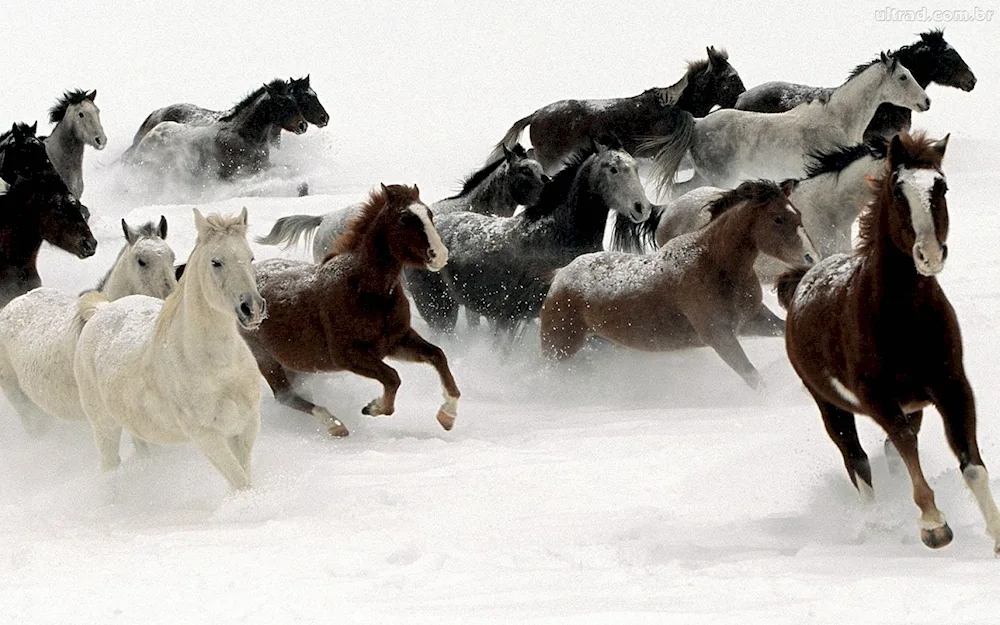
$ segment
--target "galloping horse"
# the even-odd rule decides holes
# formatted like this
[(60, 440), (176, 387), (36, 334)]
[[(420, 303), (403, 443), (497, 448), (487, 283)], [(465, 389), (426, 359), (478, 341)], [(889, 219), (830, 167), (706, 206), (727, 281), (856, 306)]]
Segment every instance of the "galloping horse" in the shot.
[(601, 252), (581, 256), (557, 272), (540, 311), (541, 348), (548, 357), (562, 359), (574, 355), (592, 333), (633, 349), (663, 351), (702, 345), (709, 346), (754, 389), (760, 384), (760, 376), (737, 341), (737, 334), (780, 336), (783, 324), (762, 304), (762, 290), (752, 267), (760, 251), (793, 266), (809, 267), (819, 258), (802, 226), (799, 213), (788, 201), (789, 185), (782, 188), (770, 181), (747, 181), (710, 204), (713, 221), (702, 230), (674, 239), (653, 255)]
[(609, 210), (621, 213), (637, 223), (649, 217), (650, 205), (638, 176), (636, 161), (627, 152), (596, 145), (575, 155), (545, 188), (539, 201), (520, 214), (507, 218), (462, 212), (443, 215), (437, 221), (438, 230), (450, 253), (449, 264), (439, 273), (409, 269), (405, 274), (406, 284), (422, 317), (434, 329), (447, 332), (454, 329), (460, 304), (494, 322), (498, 331), (512, 333), (521, 322), (537, 316), (553, 272), (579, 255), (601, 250)]
[[(139, 144), (145, 135), (162, 122), (166, 121), (197, 126), (210, 125), (234, 113), (235, 107), (222, 111), (208, 109), (192, 104), (181, 103), (169, 105), (156, 110), (149, 114), (135, 134), (132, 144), (123, 157), (126, 158)], [(316, 93), (310, 86), (310, 78), (308, 74), (305, 78), (284, 80), (277, 77), (266, 85), (275, 91), (288, 91), (294, 99), (305, 120), (318, 127), (325, 127), (329, 121), (329, 115), (320, 102)], [(281, 124), (273, 124), (268, 131), (269, 144), (276, 147), (280, 144)], [(265, 87), (259, 87), (246, 97), (253, 99), (262, 96)]]
[(490, 161), (498, 158), (503, 147), (512, 148), (524, 129), (530, 125), (529, 136), (536, 157), (550, 175), (560, 169), (565, 158), (587, 145), (591, 138), (619, 141), (625, 150), (636, 157), (651, 155), (641, 146), (652, 137), (673, 136), (689, 115), (704, 117), (716, 105), (725, 108), (732, 107), (745, 88), (735, 69), (729, 64), (727, 51), (708, 47), (708, 59), (688, 63), (688, 70), (680, 80), (670, 87), (649, 89), (634, 97), (599, 100), (563, 100), (550, 104), (515, 122), (491, 154)]
[(98, 150), (103, 150), (107, 144), (107, 139), (100, 121), (99, 110), (95, 104), (96, 90), (89, 92), (74, 90), (65, 92), (49, 112), (49, 119), (55, 126), (49, 136), (42, 138), (50, 160), (65, 182), (71, 193), (80, 199), (84, 188), (82, 173), (83, 155), (85, 145), (90, 145)]
[(865, 129), (880, 104), (886, 102), (922, 111), (929, 109), (930, 100), (905, 67), (897, 60), (883, 54), (878, 61), (852, 77), (832, 94), (827, 102), (816, 101), (804, 104), (784, 113), (768, 114), (729, 109), (717, 111), (693, 122), (693, 133), (680, 133), (691, 138), (687, 141), (678, 141), (676, 137), (661, 137), (648, 142), (658, 155), (654, 158), (654, 176), (662, 189), (670, 189), (683, 150), (689, 149), (698, 176), (711, 186), (730, 188), (744, 178), (767, 177), (779, 179), (804, 177), (810, 154), (861, 143)]
[(976, 412), (972, 391), (964, 371), (962, 340), (956, 315), (935, 277), (945, 266), (949, 221), (946, 198), (947, 185), (941, 166), (948, 138), (933, 143), (920, 135), (901, 134), (892, 138), (885, 170), (873, 183), (875, 198), (861, 219), (859, 248), (851, 255), (832, 255), (808, 271), (793, 271), (779, 278), (779, 300), (787, 309), (786, 347), (791, 363), (817, 404), (828, 433), (841, 452), (849, 476), (864, 500), (873, 499), (871, 466), (856, 434), (855, 413), (870, 415), (884, 430), (905, 464), (913, 486), (914, 499), (921, 512), (920, 529), (922, 542), (933, 549), (949, 544), (953, 535), (920, 468), (917, 441), (924, 408), (933, 404), (944, 420), (946, 437), (959, 462), (960, 469), (986, 520), (987, 532), (995, 541), (995, 551), (1000, 555), (1000, 514), (993, 498), (976, 439)]
[[(941, 30), (932, 30), (921, 34), (918, 42), (900, 48), (890, 54), (896, 58), (911, 72), (915, 81), (925, 90), (931, 83), (958, 88), (969, 93), (976, 85), (976, 77), (955, 49), (945, 41)], [(736, 109), (769, 113), (777, 113), (789, 110), (804, 102), (818, 99), (827, 101), (835, 89), (814, 87), (778, 81), (772, 81), (754, 87), (740, 95), (735, 105)], [(887, 139), (901, 130), (909, 130), (911, 123), (911, 109), (885, 103), (880, 105), (864, 133), (865, 142), (880, 136)], [(855, 68), (854, 74), (859, 73), (879, 59)]]
[(455, 422), (459, 392), (442, 350), (424, 340), (411, 326), (409, 304), (402, 290), (401, 273), (404, 265), (439, 271), (448, 261), (448, 252), (435, 229), (429, 208), (420, 201), (417, 186), (385, 185), (373, 192), (356, 217), (349, 222), (347, 231), (336, 240), (328, 257), (320, 265), (276, 258), (255, 264), (259, 289), (269, 302), (268, 316), (258, 329), (243, 333), (277, 401), (313, 416), (334, 436), (347, 436), (347, 428), (324, 408), (305, 400), (291, 388), (295, 373), (346, 370), (381, 382), (384, 394), (370, 402), (361, 412), (371, 416), (393, 414), (400, 380), (396, 371), (381, 361), (388, 358), (432, 364), (440, 376), (445, 399), (436, 416), (443, 429), (450, 430)]
[(151, 165), (158, 174), (166, 170), (201, 178), (206, 176), (227, 179), (254, 174), (270, 166), (268, 140), (272, 127), (276, 125), (295, 134), (303, 134), (308, 125), (288, 87), (275, 88), (264, 84), (262, 92), (249, 94), (226, 115), (207, 125), (191, 125), (168, 121), (159, 123), (142, 138), (132, 151), (123, 156), (123, 162)]
[(44, 240), (81, 258), (91, 257), (96, 251), (98, 245), (83, 216), (85, 210), (77, 198), (70, 193), (64, 181), (55, 171), (26, 178), (19, 178), (5, 194), (0, 194), (0, 308), (14, 298), (40, 286), (41, 280), (36, 267), (38, 252)]
[(254, 359), (236, 327), (255, 328), (264, 319), (266, 305), (256, 288), (251, 268), (252, 253), (246, 241), (247, 213), (245, 207), (238, 217), (203, 216), (195, 209), (197, 240), (180, 283), (165, 301), (135, 294), (110, 302), (98, 292), (81, 297), (77, 323), (84, 324), (79, 339), (73, 366), (83, 408), (92, 427), (102, 470), (113, 470), (120, 465), (119, 447), (123, 427), (135, 438), (164, 445), (193, 441), (233, 489), (250, 487), (250, 456), (259, 428), (260, 385)]
[[(85, 420), (86, 416), (80, 403), (79, 392), (73, 370), (73, 361), (81, 327), (75, 322), (79, 297), (43, 286), (16, 298), (0, 311), (0, 383), (6, 396), (17, 411), (26, 430), (30, 432), (42, 431), (49, 420), (49, 415), (70, 420)], [(122, 220), (126, 241), (115, 263), (96, 287), (108, 300), (116, 300), (127, 295), (140, 294), (162, 299), (168, 296), (176, 285), (173, 269), (174, 254), (165, 241), (167, 222), (162, 216), (158, 226), (150, 221), (135, 230)]]

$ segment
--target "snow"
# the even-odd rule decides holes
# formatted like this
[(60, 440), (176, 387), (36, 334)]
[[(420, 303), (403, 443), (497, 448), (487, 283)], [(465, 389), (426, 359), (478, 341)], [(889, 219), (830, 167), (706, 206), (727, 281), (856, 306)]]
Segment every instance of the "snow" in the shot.
[[(920, 439), (924, 471), (956, 536), (952, 546), (934, 552), (921, 545), (908, 480), (887, 471), (879, 429), (859, 418), (860, 436), (872, 459), (876, 503), (862, 507), (812, 402), (788, 364), (781, 339), (741, 339), (768, 388), (754, 393), (708, 348), (656, 355), (595, 345), (559, 366), (542, 362), (534, 332), (502, 355), (484, 330), (441, 339), (416, 326), (444, 349), (463, 394), (456, 429), (445, 433), (434, 419), (441, 400), (438, 378), (429, 366), (396, 362), (402, 381), (393, 417), (363, 418), (359, 409), (381, 390), (376, 382), (345, 373), (306, 379), (305, 393), (343, 420), (352, 435), (332, 441), (314, 418), (278, 406), (263, 385), (262, 430), (253, 454), (254, 489), (234, 494), (193, 445), (156, 448), (149, 459), (134, 458), (126, 441), (119, 470), (102, 475), (86, 424), (57, 422), (39, 439), (27, 436), (4, 398), (0, 408), (0, 623), (593, 623), (984, 623), (996, 618), (996, 562), (980, 515), (931, 409)], [(995, 386), (1000, 216), (992, 209), (1000, 182), (995, 160), (996, 22), (921, 23), (877, 21), (872, 3), (688, 3), (682, 11), (641, 3), (409, 3), (378, 0), (360, 5), (246, 1), (236, 13), (207, 2), (133, 3), (110, 7), (45, 1), (0, 5), (9, 88), (0, 92), (4, 123), (40, 119), (64, 88), (95, 88), (110, 147), (85, 154), (85, 192), (100, 250), (85, 261), (46, 246), (39, 261), (43, 284), (72, 293), (97, 283), (121, 247), (120, 218), (136, 223), (166, 215), (179, 262), (196, 240), (191, 205), (123, 183), (116, 159), (149, 111), (179, 101), (223, 110), (266, 79), (307, 74), (331, 116), (330, 126), (283, 138), (273, 160), (286, 169), (275, 179), (184, 191), (204, 212), (250, 210), (250, 236), (265, 235), (280, 215), (324, 213), (353, 203), (380, 182), (418, 184), (425, 203), (451, 195), (455, 179), (481, 164), (512, 121), (556, 99), (625, 96), (675, 82), (708, 45), (724, 46), (747, 86), (776, 79), (816, 85), (840, 85), (849, 68), (939, 25), (980, 79), (971, 94), (931, 85), (932, 110), (914, 115), (914, 126), (938, 138), (953, 133), (944, 162), (951, 213), (948, 265), (939, 278), (962, 323), (967, 368), (978, 402), (980, 445), (988, 467), (1000, 467), (1000, 387)], [(309, 258), (309, 251), (252, 245), (257, 258)], [(310, 197), (287, 197), (305, 179)]]

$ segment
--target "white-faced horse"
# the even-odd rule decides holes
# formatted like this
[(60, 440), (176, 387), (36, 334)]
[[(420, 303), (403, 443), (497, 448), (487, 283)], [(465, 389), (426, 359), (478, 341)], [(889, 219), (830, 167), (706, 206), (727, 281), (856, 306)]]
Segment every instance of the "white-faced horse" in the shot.
[(66, 91), (49, 112), (50, 122), (56, 124), (50, 135), (43, 139), (49, 158), (69, 189), (77, 198), (81, 197), (84, 187), (82, 172), (84, 146), (89, 145), (98, 150), (103, 150), (107, 144), (107, 139), (100, 120), (99, 110), (95, 103), (96, 90), (85, 92), (81, 90)]
[[(26, 430), (32, 433), (41, 432), (49, 423), (49, 415), (70, 420), (86, 420), (73, 371), (73, 360), (81, 327), (76, 322), (78, 297), (55, 289), (37, 288), (12, 300), (0, 313), (0, 386), (19, 415)], [(174, 253), (165, 241), (167, 222), (162, 216), (158, 226), (151, 221), (135, 230), (122, 221), (127, 243), (119, 253), (117, 261), (96, 287), (109, 301), (133, 294), (141, 294), (163, 299), (177, 286), (173, 271)]]
[(265, 303), (257, 289), (251, 267), (252, 253), (246, 241), (247, 213), (245, 207), (238, 217), (204, 216), (195, 209), (197, 240), (177, 289), (164, 301), (144, 296), (129, 296), (109, 303), (87, 295), (80, 301), (79, 316), (84, 323), (73, 364), (81, 401), (93, 431), (102, 470), (114, 470), (120, 463), (119, 448), (122, 429), (149, 443), (176, 444), (192, 441), (234, 489), (250, 487), (250, 455), (260, 426), (260, 390), (258, 366), (237, 329), (237, 324), (248, 329), (256, 328), (265, 317)]
[(788, 179), (804, 177), (810, 154), (862, 142), (865, 129), (880, 104), (885, 102), (920, 111), (928, 110), (930, 99), (905, 67), (896, 60), (883, 54), (880, 60), (850, 79), (833, 93), (827, 102), (815, 101), (806, 103), (784, 113), (770, 114), (728, 109), (717, 111), (695, 121), (693, 130), (688, 141), (677, 141), (672, 137), (654, 139), (657, 150), (654, 167), (654, 176), (661, 188), (671, 188), (679, 151), (689, 149), (697, 176), (712, 186), (730, 188), (743, 179), (754, 178)]

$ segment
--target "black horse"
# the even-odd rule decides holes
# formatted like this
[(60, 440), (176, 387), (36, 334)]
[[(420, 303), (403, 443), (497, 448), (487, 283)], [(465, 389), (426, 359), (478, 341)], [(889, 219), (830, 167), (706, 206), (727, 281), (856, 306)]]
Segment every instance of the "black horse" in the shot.
[(19, 178), (29, 178), (40, 173), (51, 172), (55, 171), (47, 155), (44, 145), (36, 135), (37, 122), (30, 126), (24, 123), (15, 123), (10, 130), (0, 135), (0, 179), (9, 184), (14, 184)]
[[(892, 53), (911, 73), (915, 81), (924, 89), (931, 83), (958, 88), (967, 92), (975, 88), (976, 77), (955, 49), (945, 41), (942, 30), (931, 30), (920, 35), (920, 40), (910, 45), (902, 47)], [(817, 87), (778, 81), (772, 81), (753, 87), (738, 98), (735, 108), (743, 110), (770, 113), (784, 112), (804, 102), (820, 99), (825, 102), (835, 89)], [(890, 104), (881, 104), (865, 132), (864, 138), (866, 142), (878, 136), (888, 139), (899, 132), (911, 128), (911, 110)], [(848, 79), (852, 78), (879, 60), (877, 58), (871, 62), (858, 66)]]

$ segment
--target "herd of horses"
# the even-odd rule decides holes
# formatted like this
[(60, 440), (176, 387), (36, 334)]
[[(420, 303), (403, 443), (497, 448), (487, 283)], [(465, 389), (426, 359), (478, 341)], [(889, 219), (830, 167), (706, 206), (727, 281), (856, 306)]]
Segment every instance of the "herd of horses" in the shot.
[[(194, 215), (198, 239), (186, 263), (178, 266), (166, 241), (167, 219), (134, 227), (122, 220), (125, 245), (98, 287), (77, 295), (42, 287), (34, 264), (42, 239), (83, 258), (95, 253), (80, 173), (83, 146), (106, 147), (93, 92), (68, 91), (51, 110), (52, 134), (37, 138), (37, 127), (18, 123), (0, 138), (0, 175), (10, 187), (0, 200), (0, 385), (28, 431), (41, 432), (53, 416), (90, 423), (103, 470), (118, 467), (122, 430), (131, 434), (138, 454), (150, 445), (192, 441), (233, 488), (249, 487), (251, 454), (260, 426), (260, 374), (281, 403), (315, 418), (333, 437), (349, 434), (342, 420), (296, 392), (302, 374), (344, 370), (379, 381), (384, 391), (361, 409), (365, 415), (391, 415), (401, 379), (385, 358), (431, 364), (440, 376), (443, 400), (435, 418), (446, 431), (455, 426), (460, 392), (444, 352), (411, 325), (410, 301), (434, 333), (454, 332), (462, 306), (472, 327), (483, 317), (508, 345), (537, 323), (542, 353), (554, 362), (572, 357), (592, 339), (650, 352), (709, 345), (753, 389), (762, 379), (739, 343), (739, 336), (784, 336), (790, 362), (817, 404), (829, 434), (842, 453), (848, 474), (864, 499), (873, 497), (871, 466), (856, 434), (855, 414), (867, 414), (885, 429), (890, 466), (905, 465), (912, 481), (923, 543), (934, 548), (949, 544), (953, 535), (921, 471), (916, 441), (925, 407), (934, 406), (944, 419), (946, 435), (1000, 554), (1000, 517), (976, 441), (975, 403), (963, 367), (961, 339), (956, 315), (935, 278), (947, 260), (947, 182), (941, 165), (949, 142), (910, 132), (911, 112), (928, 110), (927, 85), (934, 83), (972, 91), (976, 77), (940, 31), (929, 31), (916, 42), (858, 66), (841, 87), (826, 89), (771, 81), (747, 91), (725, 51), (712, 48), (673, 85), (614, 100), (566, 100), (547, 105), (517, 121), (456, 195), (427, 205), (416, 186), (380, 184), (365, 201), (324, 215), (295, 215), (279, 219), (259, 243), (290, 246), (311, 238), (313, 262), (275, 258), (256, 262), (247, 241), (247, 216)], [(179, 103), (150, 113), (121, 160), (123, 165), (226, 180), (264, 171), (282, 130), (298, 134), (330, 120), (306, 78), (268, 82), (225, 112)], [(764, 305), (762, 282), (773, 282), (788, 316), (784, 321)], [(644, 167), (667, 203), (652, 205), (643, 182)], [(610, 215), (615, 221), (607, 251), (604, 232)], [(517, 141), (530, 126), (531, 151)], [(858, 222), (858, 244), (852, 248), (851, 227)]]

